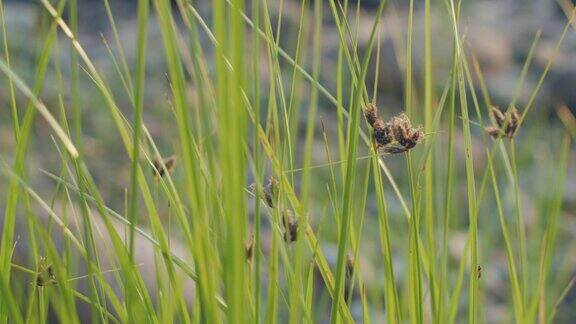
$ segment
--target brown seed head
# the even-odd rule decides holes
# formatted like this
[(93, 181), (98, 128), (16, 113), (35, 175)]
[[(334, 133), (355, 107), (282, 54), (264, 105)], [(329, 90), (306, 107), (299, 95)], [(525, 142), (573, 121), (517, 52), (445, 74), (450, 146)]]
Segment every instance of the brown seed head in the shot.
[(500, 128), (491, 126), (489, 126), (485, 128), (485, 130), (488, 134), (494, 138), (501, 138), (502, 136), (502, 134), (500, 132)]
[(45, 286), (57, 284), (56, 277), (52, 265), (47, 263), (47, 259), (41, 256), (37, 271), (36, 279), (35, 281), (36, 285), (40, 287)]
[(507, 128), (507, 137), (509, 138), (513, 138), (517, 131), (519, 124), (520, 120), (520, 116), (516, 108), (513, 106), (510, 110), (510, 119), (509, 124)]
[(177, 156), (173, 155), (163, 160), (159, 157), (155, 156), (152, 162), (153, 164), (153, 170), (155, 179), (158, 179), (162, 177), (167, 173), (171, 172), (176, 162), (176, 157)]
[(492, 106), (491, 109), (492, 116), (494, 120), (499, 127), (502, 127), (504, 123), (505, 119), (505, 117), (504, 115), (498, 107)]
[(374, 133), (373, 135), (375, 144), (376, 143), (377, 148), (386, 146), (387, 145), (393, 140), (391, 128), (387, 125), (383, 125), (385, 124), (380, 120), (378, 120), (376, 124), (375, 122), (374, 129)]
[(364, 114), (368, 123), (373, 127), (375, 127), (375, 123), (379, 120), (378, 115), (378, 110), (375, 104), (371, 103), (370, 103), (365, 107), (364, 112)]
[(298, 224), (297, 220), (292, 220), (289, 224), (288, 232), (289, 234), (289, 240), (286, 241), (288, 242), (294, 242), (297, 240), (298, 236)]
[(519, 113), (515, 107), (513, 107), (505, 114), (500, 111), (497, 107), (492, 107), (491, 110), (492, 117), (496, 125), (486, 127), (485, 130), (488, 134), (494, 138), (499, 138), (506, 137), (510, 139), (514, 137), (517, 131), (519, 125), (520, 119)]
[(297, 240), (298, 232), (298, 222), (292, 215), (290, 211), (291, 210), (286, 209), (283, 214), (282, 219), (283, 224), (284, 228), (284, 239), (286, 243), (290, 243), (295, 241)]
[(407, 133), (407, 137), (404, 140), (404, 145), (407, 149), (411, 149), (423, 139), (424, 135), (423, 131), (422, 131), (421, 127), (419, 127), (415, 129), (409, 129)]
[(386, 125), (391, 136), (391, 140), (386, 144), (381, 146), (381, 150), (386, 153), (395, 154), (404, 152), (414, 147), (423, 139), (424, 135), (421, 129), (421, 127), (413, 128), (409, 118), (403, 113), (392, 118)]

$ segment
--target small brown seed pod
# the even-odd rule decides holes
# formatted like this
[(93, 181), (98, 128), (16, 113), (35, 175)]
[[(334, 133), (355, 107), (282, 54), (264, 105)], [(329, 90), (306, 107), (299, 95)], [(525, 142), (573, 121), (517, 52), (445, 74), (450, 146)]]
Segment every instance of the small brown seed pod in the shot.
[(423, 139), (424, 135), (421, 129), (421, 127), (413, 128), (409, 118), (403, 113), (394, 117), (386, 124), (386, 128), (388, 128), (388, 132), (391, 136), (390, 141), (386, 144), (379, 147), (380, 151), (391, 154), (395, 154), (405, 152), (415, 147)]
[(491, 126), (487, 126), (489, 127), (485, 127), (485, 131), (491, 136), (494, 138), (501, 138), (502, 136), (500, 128)]
[(298, 221), (294, 218), (289, 210), (285, 210), (282, 216), (282, 221), (284, 229), (284, 240), (286, 243), (290, 243), (296, 241), (298, 236)]
[(152, 162), (153, 166), (154, 178), (158, 179), (162, 177), (167, 173), (171, 172), (175, 165), (176, 161), (176, 157), (177, 156), (173, 155), (163, 160), (159, 157), (155, 156)]
[(374, 128), (374, 133), (373, 137), (377, 147), (383, 147), (389, 144), (393, 139), (391, 128), (387, 125), (384, 124), (381, 120), (377, 120), (377, 121), (374, 125), (373, 130)]
[(384, 123), (382, 119), (378, 117), (378, 109), (374, 104), (370, 103), (364, 108), (364, 114), (367, 121), (373, 128), (373, 139), (377, 150), (384, 153), (395, 154), (405, 152), (415, 147), (424, 137), (421, 127), (413, 128), (409, 119), (404, 113), (394, 117), (389, 122)]
[(268, 182), (264, 189), (264, 199), (266, 203), (270, 208), (274, 208), (274, 204), (275, 204), (278, 193), (278, 182), (275, 177), (270, 176), (268, 180)]
[(500, 109), (494, 106), (491, 107), (491, 112), (494, 119), (494, 120), (499, 127), (502, 127), (504, 123), (505, 119), (505, 115), (500, 111)]
[(505, 114), (501, 112), (499, 108), (495, 107), (491, 107), (491, 114), (494, 126), (489, 126), (484, 129), (488, 134), (494, 138), (501, 138), (505, 137), (511, 139), (515, 136), (519, 125), (520, 119), (520, 115), (515, 107), (511, 107)]
[(367, 121), (374, 128), (374, 124), (379, 120), (378, 115), (378, 110), (375, 104), (371, 103), (370, 103), (365, 107), (364, 112), (364, 114)]
[(46, 258), (42, 257), (40, 259), (36, 276), (35, 284), (40, 287), (57, 284), (55, 273), (51, 264), (48, 264)]

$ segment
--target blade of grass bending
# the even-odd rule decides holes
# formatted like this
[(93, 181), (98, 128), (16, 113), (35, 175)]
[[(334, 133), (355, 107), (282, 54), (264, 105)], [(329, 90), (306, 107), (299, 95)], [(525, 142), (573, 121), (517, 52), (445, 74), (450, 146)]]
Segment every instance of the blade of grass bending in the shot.
[(520, 128), (527, 114), (533, 106), (540, 90), (544, 80), (553, 64), (570, 27), (574, 23), (576, 16), (576, 6), (572, 11), (564, 28), (554, 48), (554, 50), (545, 67), (523, 111), (518, 122), (518, 128)]
[[(280, 163), (271, 145), (268, 140), (268, 136), (259, 125), (255, 125), (260, 141), (263, 146), (264, 152), (270, 161), (272, 170), (279, 178), (279, 184), (283, 189), (285, 195), (293, 209), (294, 210), (301, 210), (300, 203), (298, 200), (293, 188), (290, 185), (287, 179), (281, 170)], [(329, 294), (333, 299), (334, 289), (334, 277), (331, 271), (325, 255), (320, 248), (315, 252), (315, 260), (324, 281), (328, 289)], [(310, 248), (315, 249), (318, 245), (318, 239), (309, 223), (303, 230), (304, 230)], [(343, 318), (347, 321), (353, 321), (348, 307), (342, 303), (340, 305), (340, 312)], [(248, 108), (248, 113), (253, 123), (254, 119), (254, 113), (249, 101), (245, 98), (246, 107)]]
[[(266, 44), (269, 61), (268, 62), (271, 74), (271, 79), (274, 83), (274, 91), (277, 101), (273, 107), (274, 122), (274, 126), (278, 134), (282, 140), (282, 146), (278, 147), (283, 165), (287, 163), (289, 168), (293, 168), (293, 156), (292, 131), (290, 127), (290, 117), (289, 115), (282, 73), (279, 60), (280, 42), (280, 32), (282, 28), (282, 12), (284, 5), (283, 0), (279, 1), (279, 12), (276, 24), (277, 28), (275, 37), (272, 25), (272, 21), (268, 7), (268, 1), (264, 0), (263, 20), (265, 31), (265, 38), (269, 40)], [(245, 16), (242, 11), (237, 8), (232, 0), (226, 0), (232, 10), (238, 11), (245, 20)], [(278, 102), (280, 107), (281, 119), (278, 110)], [(292, 175), (289, 179), (293, 182)], [(279, 134), (283, 131), (286, 134)]]
[(101, 40), (105, 47), (112, 62), (115, 71), (118, 75), (126, 93), (128, 96), (131, 103), (134, 104), (134, 100), (133, 96), (134, 92), (130, 87), (127, 80), (124, 75), (121, 67), (108, 41), (102, 33), (101, 36)]
[[(169, 252), (172, 260), (185, 274), (197, 282), (198, 276), (194, 272), (191, 266), (187, 264), (184, 260), (176, 255), (172, 252)], [(162, 248), (162, 244), (150, 234), (146, 232), (139, 227), (135, 227), (136, 232), (140, 235), (145, 239), (157, 247)], [(47, 171), (43, 171), (48, 177), (54, 180), (62, 183), (68, 188), (78, 193), (78, 188), (74, 185), (67, 182), (63, 179)], [(109, 207), (105, 207), (107, 211), (110, 215), (121, 223), (128, 228), (130, 227), (129, 221), (124, 217), (110, 208)], [(217, 296), (216, 298), (222, 309), (224, 309), (227, 307), (222, 298)], [(94, 204), (96, 204), (96, 199), (90, 196), (91, 195), (86, 195), (86, 198)], [(82, 246), (82, 244), (78, 242), (77, 246)]]
[(547, 322), (552, 323), (559, 307), (574, 286), (576, 282), (576, 277), (575, 275), (566, 286), (558, 298), (547, 320)]
[(216, 280), (214, 271), (208, 269), (214, 269), (215, 260), (210, 259), (210, 250), (209, 245), (205, 238), (209, 232), (208, 228), (207, 211), (204, 200), (201, 182), (202, 178), (199, 168), (199, 157), (194, 147), (188, 112), (184, 77), (177, 49), (176, 33), (169, 1), (157, 0), (154, 5), (159, 18), (165, 52), (167, 60), (177, 119), (180, 142), (182, 146), (184, 163), (186, 174), (186, 182), (187, 194), (190, 201), (190, 213), (195, 216), (195, 226), (192, 226), (191, 246), (195, 261), (196, 271), (202, 280), (198, 280), (198, 289), (201, 300), (202, 319), (209, 322), (218, 322), (220, 318), (214, 297), (216, 293)]
[[(127, 153), (132, 151), (129, 149), (131, 141), (127, 132), (129, 128), (119, 110), (109, 90), (88, 56), (76, 39), (74, 35), (55, 11), (53, 7), (48, 2), (42, 1), (44, 5), (64, 32), (67, 37), (71, 40), (72, 44), (80, 56), (87, 66), (87, 72), (101, 92), (113, 117), (119, 131), (122, 139), (127, 149)], [(196, 235), (199, 239), (199, 244), (192, 244), (191, 253), (195, 252), (203, 242), (200, 235)], [(187, 230), (188, 226), (186, 223), (181, 223), (185, 235), (189, 244), (190, 242), (190, 236)], [(226, 308), (225, 304), (220, 297), (216, 297), (216, 300), (221, 307)], [(209, 301), (209, 303), (215, 299), (208, 294), (205, 299)], [(146, 182), (141, 182), (141, 188), (147, 188)], [(183, 143), (190, 143), (190, 141), (183, 141)], [(197, 206), (197, 204), (192, 204), (193, 208)], [(186, 120), (181, 118), (180, 117), (179, 121)], [(172, 49), (170, 54), (175, 53)], [(175, 46), (169, 47), (169, 48), (173, 49)], [(179, 96), (174, 96), (177, 98), (182, 98)], [(188, 153), (184, 155), (188, 158)], [(201, 198), (197, 201), (203, 201)], [(173, 33), (169, 33), (169, 35), (173, 35)], [(198, 177), (194, 177), (194, 179), (198, 179)], [(199, 213), (201, 215), (205, 215), (203, 213)], [(168, 61), (173, 63), (173, 60)], [(190, 163), (185, 165), (191, 165)]]
[[(20, 131), (20, 120), (17, 109), (16, 98), (13, 79), (9, 77), (8, 80), (9, 93), (11, 114), (12, 116), (13, 124), (15, 139), (18, 140)], [(4, 57), (7, 65), (9, 67), (11, 66), (10, 59), (10, 55), (8, 35), (5, 17), (4, 12), (4, 7), (3, 0), (0, 0), (0, 15), (2, 32), (3, 46)]]
[(0, 58), (0, 70), (11, 79), (12, 79), (16, 87), (31, 101), (33, 105), (38, 111), (42, 115), (66, 148), (73, 159), (78, 157), (78, 151), (67, 135), (45, 105), (36, 97), (32, 91), (17, 74), (15, 74), (11, 68), (7, 64), (4, 59)]
[(138, 13), (137, 22), (138, 26), (137, 37), (136, 60), (136, 74), (135, 79), (136, 85), (134, 93), (134, 115), (132, 145), (132, 155), (130, 171), (130, 185), (128, 218), (131, 224), (129, 239), (129, 253), (130, 257), (134, 262), (134, 247), (135, 243), (134, 238), (135, 233), (134, 228), (137, 222), (138, 206), (137, 207), (138, 189), (137, 179), (140, 151), (139, 147), (142, 127), (142, 118), (144, 102), (145, 82), (146, 58), (147, 29), (148, 13), (148, 0), (142, 0), (138, 2)]
[[(15, 173), (8, 166), (3, 160), (0, 160), (0, 165), (4, 173), (16, 181), (18, 185), (22, 187), (32, 199), (36, 201), (41, 208), (45, 211), (53, 222), (60, 227), (63, 233), (77, 249), (79, 253), (83, 256), (87, 254), (84, 244), (72, 232), (60, 218), (40, 196), (33, 190)], [(103, 278), (99, 278), (99, 282), (101, 283), (103, 289), (107, 291), (107, 296), (112, 305), (116, 306), (116, 310), (122, 314), (122, 307), (118, 306), (122, 304), (115, 298), (115, 295), (112, 290)], [(91, 272), (97, 276), (99, 275), (98, 267), (89, 259), (86, 266), (93, 271)], [(38, 229), (38, 226), (34, 227)]]
[(0, 276), (0, 294), (3, 298), (0, 298), (2, 305), (2, 309), (7, 310), (7, 313), (3, 316), (6, 316), (12, 322), (17, 323), (24, 323), (22, 315), (14, 297), (11, 289), (9, 285), (6, 280), (6, 276)]
[[(316, 114), (318, 106), (318, 89), (313, 87), (310, 91), (310, 102), (308, 106), (307, 121), (305, 135), (303, 165), (306, 170), (302, 173), (301, 182), (301, 200), (303, 209), (300, 213), (299, 224), (308, 224), (309, 220), (308, 211), (309, 207), (310, 177), (310, 172), (309, 167), (312, 161), (314, 138), (315, 132)], [(322, 54), (322, 28), (323, 20), (322, 1), (315, 0), (313, 5), (314, 7), (314, 29), (312, 41), (312, 73), (314, 78), (318, 80), (320, 73), (320, 62)], [(306, 286), (301, 283), (305, 282), (303, 265), (296, 264), (297, 277), (296, 280), (300, 288), (302, 296), (307, 294)], [(297, 247), (296, 260), (302, 260), (303, 240), (297, 240)], [(312, 300), (308, 300), (309, 304), (304, 306), (309, 311)], [(294, 67), (293, 79), (296, 79), (296, 68)], [(258, 38), (256, 28), (254, 28), (254, 37)], [(304, 10), (305, 3), (300, 4)], [(296, 315), (291, 317), (297, 319)], [(290, 313), (298, 313), (294, 311)]]
[(90, 260), (94, 259), (99, 269), (99, 255), (96, 251), (96, 245), (94, 239), (94, 232), (92, 223), (90, 219), (93, 217), (87, 203), (86, 194), (90, 194), (95, 200), (96, 204), (96, 208), (104, 225), (106, 230), (117, 260), (122, 271), (125, 288), (129, 290), (128, 294), (134, 299), (126, 302), (128, 310), (134, 313), (128, 313), (130, 321), (151, 320), (156, 320), (156, 316), (149, 293), (145, 286), (141, 273), (133, 267), (130, 259), (129, 252), (120, 235), (116, 230), (111, 221), (110, 216), (106, 209), (101, 195), (84, 163), (74, 159), (75, 167), (75, 174), (77, 178), (80, 196), (81, 210), (84, 221), (85, 241), (88, 246), (88, 250), (87, 258)]
[(568, 108), (565, 104), (556, 109), (556, 111), (558, 116), (560, 120), (561, 120), (565, 127), (571, 135), (573, 139), (576, 139), (576, 118)]
[[(69, 48), (70, 54), (70, 58), (69, 62), (70, 66), (70, 88), (71, 96), (70, 105), (73, 116), (72, 120), (73, 128), (73, 137), (77, 144), (80, 151), (82, 151), (83, 142), (82, 139), (82, 108), (80, 105), (80, 79), (79, 72), (78, 55), (72, 47)], [(72, 33), (77, 34), (78, 30), (78, 0), (68, 0), (68, 20)]]
[[(522, 89), (525, 82), (528, 71), (532, 61), (534, 55), (534, 51), (537, 45), (541, 35), (541, 30), (538, 30), (535, 35), (527, 56), (517, 83), (514, 89), (512, 99), (508, 107), (514, 107)], [(476, 60), (474, 60), (475, 64), (474, 63), (475, 67), (478, 65)]]
[[(110, 0), (103, 0), (109, 24), (110, 24), (111, 30), (114, 37), (114, 43), (120, 59), (120, 63), (118, 66), (122, 69), (119, 70), (121, 79), (126, 88), (127, 93), (134, 93), (134, 88), (132, 79), (130, 75), (130, 69), (126, 57), (125, 53), (124, 48), (121, 41), (113, 14), (110, 5)], [(138, 66), (138, 64), (135, 65)]]
[[(290, 285), (290, 290), (289, 297), (290, 301), (289, 310), (289, 323), (298, 324), (302, 322), (302, 308), (306, 305), (300, 302), (300, 301), (305, 292), (304, 287), (304, 277), (303, 256), (304, 244), (303, 240), (297, 240), (292, 260), (294, 271), (293, 281)], [(297, 73), (297, 69), (293, 66), (291, 79), (290, 92), (288, 103), (288, 115), (292, 138), (290, 140), (295, 143), (297, 142), (299, 133), (300, 115), (302, 95), (301, 87), (296, 85), (301, 83), (301, 75)], [(294, 56), (297, 63), (301, 65), (306, 65), (308, 35), (308, 2), (304, 0), (300, 4), (300, 16), (297, 36), (296, 37), (296, 47)], [(298, 214), (297, 220), (298, 224), (308, 223), (308, 209), (307, 198), (302, 198), (302, 209)], [(308, 127), (314, 127), (315, 116), (310, 114), (315, 112), (315, 108), (309, 107), (307, 120), (309, 125), (305, 131), (308, 132)], [(303, 197), (307, 197), (304, 193), (309, 183), (301, 178)], [(305, 152), (311, 152), (312, 146), (306, 147), (306, 141), (304, 145)], [(293, 165), (293, 161), (289, 164)]]
[[(16, 213), (20, 192), (20, 187), (16, 180), (11, 180), (8, 189), (7, 199), (4, 213), (0, 249), (0, 266), (2, 270), (2, 276), (5, 276), (7, 282), (10, 282), (10, 270), (9, 265), (11, 262), (13, 250), (14, 232), (16, 221)], [(31, 102), (26, 107), (26, 112), (21, 125), (16, 150), (15, 157), (13, 162), (14, 172), (20, 176), (24, 176), (27, 149), (29, 142), (30, 134), (37, 111)], [(56, 36), (56, 27), (53, 23), (47, 34), (39, 55), (35, 73), (34, 90), (34, 94), (39, 94), (43, 84), (50, 57), (50, 52)], [(62, 12), (65, 2), (61, 1), (58, 8)], [(20, 121), (13, 121), (18, 123)]]
[[(43, 3), (49, 11), (65, 33), (67, 37), (71, 40), (73, 45), (86, 65), (90, 76), (98, 87), (106, 101), (107, 104), (117, 125), (125, 145), (129, 145), (130, 140), (126, 130), (128, 127), (124, 124), (125, 122), (122, 116), (119, 112), (109, 90), (95, 68), (91, 61), (75, 38), (74, 34), (70, 30), (62, 20), (58, 16), (49, 3), (43, 1)], [(141, 187), (146, 187), (145, 183), (141, 183)]]

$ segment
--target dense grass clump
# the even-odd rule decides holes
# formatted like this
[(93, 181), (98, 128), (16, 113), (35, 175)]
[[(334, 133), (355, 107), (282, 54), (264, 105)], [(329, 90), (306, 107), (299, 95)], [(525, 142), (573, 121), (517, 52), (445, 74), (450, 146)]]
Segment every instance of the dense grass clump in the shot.
[[(305, 323), (434, 323), (487, 322), (548, 323), (574, 320), (576, 313), (566, 305), (574, 293), (573, 227), (574, 201), (565, 190), (574, 179), (576, 120), (568, 107), (560, 105), (552, 121), (542, 119), (538, 94), (575, 20), (576, 8), (561, 1), (567, 20), (533, 88), (523, 92), (541, 34), (536, 32), (515, 85), (514, 97), (496, 103), (485, 83), (482, 67), (468, 45), (460, 0), (424, 1), (417, 17), (413, 0), (406, 5), (406, 24), (388, 31), (386, 19), (399, 21), (396, 2), (371, 1), (368, 9), (361, 9), (361, 1), (283, 0), (137, 1), (129, 47), (118, 30), (119, 23), (111, 0), (101, 0), (110, 30), (91, 51), (78, 32), (87, 22), (78, 20), (79, 0), (38, 0), (38, 38), (28, 42), (34, 44), (33, 73), (24, 71), (14, 43), (20, 31), (11, 29), (0, 0), (3, 44), (0, 65), (2, 71), (0, 136), (10, 139), (0, 146), (0, 323), (62, 322)], [(401, 97), (396, 103), (383, 85), (383, 39), (395, 39), (396, 68), (403, 75)], [(438, 65), (431, 44), (441, 38), (452, 47), (446, 65)], [(423, 18), (422, 46), (415, 47), (415, 19)], [(106, 60), (94, 60), (96, 50), (107, 52)], [(435, 21), (445, 33), (434, 34), (431, 21)], [(415, 48), (422, 48), (422, 62), (416, 61)]]

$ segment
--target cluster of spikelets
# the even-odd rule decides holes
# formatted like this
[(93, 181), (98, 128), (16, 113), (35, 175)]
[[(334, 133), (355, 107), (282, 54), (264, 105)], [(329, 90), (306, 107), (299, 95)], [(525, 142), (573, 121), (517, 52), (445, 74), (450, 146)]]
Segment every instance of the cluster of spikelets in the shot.
[(491, 114), (494, 125), (486, 127), (485, 130), (488, 134), (494, 138), (501, 138), (505, 137), (510, 139), (514, 137), (517, 131), (519, 125), (520, 117), (518, 112), (515, 107), (511, 107), (506, 113), (502, 113), (500, 109), (496, 107), (491, 107)]
[(376, 148), (379, 152), (394, 154), (405, 152), (413, 148), (422, 141), (424, 134), (421, 127), (413, 128), (409, 118), (403, 113), (394, 117), (386, 123), (378, 116), (378, 108), (373, 104), (368, 104), (363, 111), (367, 121), (373, 129), (373, 137)]
[[(255, 194), (256, 198), (262, 199), (267, 206), (272, 209), (277, 208), (276, 203), (278, 195), (278, 188), (279, 184), (277, 179), (271, 176), (261, 192), (257, 194), (255, 184), (251, 184), (248, 189)], [(286, 243), (296, 242), (298, 235), (298, 222), (289, 209), (283, 209), (281, 214), (282, 216), (283, 238)], [(246, 256), (249, 261), (252, 258), (253, 252), (253, 238), (250, 238), (246, 243)]]
[(36, 286), (41, 287), (57, 284), (55, 273), (51, 264), (48, 263), (45, 257), (41, 257), (37, 272), (36, 279)]
[[(298, 224), (296, 220), (288, 209), (284, 209), (282, 213), (282, 223), (284, 228), (284, 232), (283, 236), (285, 241), (288, 243), (296, 241), (297, 237), (298, 229)], [(263, 198), (267, 205), (271, 208), (276, 208), (275, 204), (278, 194), (278, 186), (279, 184), (277, 179), (273, 177), (269, 177), (268, 182), (264, 189)]]

